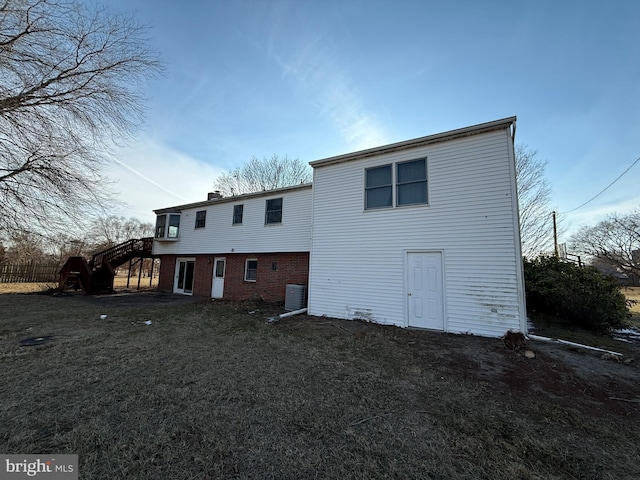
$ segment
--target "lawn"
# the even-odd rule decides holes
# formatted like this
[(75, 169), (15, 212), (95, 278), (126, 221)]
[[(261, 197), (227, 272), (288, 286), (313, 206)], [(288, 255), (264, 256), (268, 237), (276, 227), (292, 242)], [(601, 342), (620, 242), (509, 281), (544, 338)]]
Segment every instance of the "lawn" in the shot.
[[(79, 454), (81, 479), (128, 479), (307, 478), (560, 479), (640, 479), (640, 371), (637, 364), (601, 359), (599, 355), (543, 343), (530, 343), (535, 359), (505, 348), (501, 340), (451, 335), (299, 315), (270, 325), (265, 320), (277, 311), (272, 305), (203, 301), (148, 292), (97, 297), (0, 294), (0, 452), (21, 454), (34, 453)], [(41, 346), (19, 347), (21, 338), (50, 335), (54, 340)], [(637, 346), (620, 343), (629, 359), (638, 354)]]
[(631, 322), (635, 327), (640, 328), (640, 287), (626, 287), (622, 289), (622, 291), (626, 297), (633, 302), (630, 306), (629, 309), (632, 316)]

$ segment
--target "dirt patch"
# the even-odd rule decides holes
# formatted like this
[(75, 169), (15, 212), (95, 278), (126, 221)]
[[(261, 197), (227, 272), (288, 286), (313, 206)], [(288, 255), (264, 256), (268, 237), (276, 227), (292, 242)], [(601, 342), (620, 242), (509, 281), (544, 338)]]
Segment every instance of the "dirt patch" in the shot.
[[(328, 337), (347, 332), (358, 338), (365, 338), (378, 330), (395, 342), (410, 351), (424, 363), (441, 372), (471, 381), (485, 382), (495, 391), (545, 399), (563, 407), (570, 406), (585, 415), (637, 415), (640, 407), (640, 347), (637, 343), (623, 345), (626, 356), (619, 360), (612, 356), (575, 347), (529, 340), (524, 342), (519, 338), (495, 339), (466, 335), (458, 335), (384, 327), (363, 322), (346, 322), (307, 316), (284, 319), (277, 328), (309, 330)], [(528, 350), (534, 352), (535, 358), (527, 358), (524, 353)]]

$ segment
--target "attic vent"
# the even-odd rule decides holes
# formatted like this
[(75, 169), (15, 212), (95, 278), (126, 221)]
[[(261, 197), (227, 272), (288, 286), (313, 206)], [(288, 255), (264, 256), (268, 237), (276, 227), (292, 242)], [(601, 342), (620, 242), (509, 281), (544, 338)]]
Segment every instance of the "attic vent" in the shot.
[(223, 198), (223, 195), (219, 192), (221, 191), (216, 191), (214, 192), (210, 192), (209, 191), (207, 200), (219, 199)]

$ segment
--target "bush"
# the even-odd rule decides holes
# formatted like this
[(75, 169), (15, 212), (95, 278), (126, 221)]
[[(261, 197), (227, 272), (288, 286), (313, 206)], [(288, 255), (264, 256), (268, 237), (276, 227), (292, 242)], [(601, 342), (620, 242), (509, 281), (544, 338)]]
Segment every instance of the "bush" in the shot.
[(626, 299), (613, 279), (603, 275), (593, 267), (579, 267), (575, 264), (563, 261), (553, 256), (545, 256), (532, 260), (524, 259), (524, 273), (527, 308), (530, 313), (541, 313), (565, 319), (574, 325), (594, 330), (603, 330), (624, 327), (629, 316)]

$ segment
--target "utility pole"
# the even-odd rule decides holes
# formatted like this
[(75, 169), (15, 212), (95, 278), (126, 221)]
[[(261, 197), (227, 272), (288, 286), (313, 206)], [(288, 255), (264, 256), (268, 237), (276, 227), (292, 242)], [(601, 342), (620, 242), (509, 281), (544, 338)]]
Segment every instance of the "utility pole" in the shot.
[(557, 235), (556, 213), (556, 212), (557, 211), (553, 211), (552, 213), (553, 225), (554, 247), (554, 253), (556, 257), (559, 257), (559, 251)]

